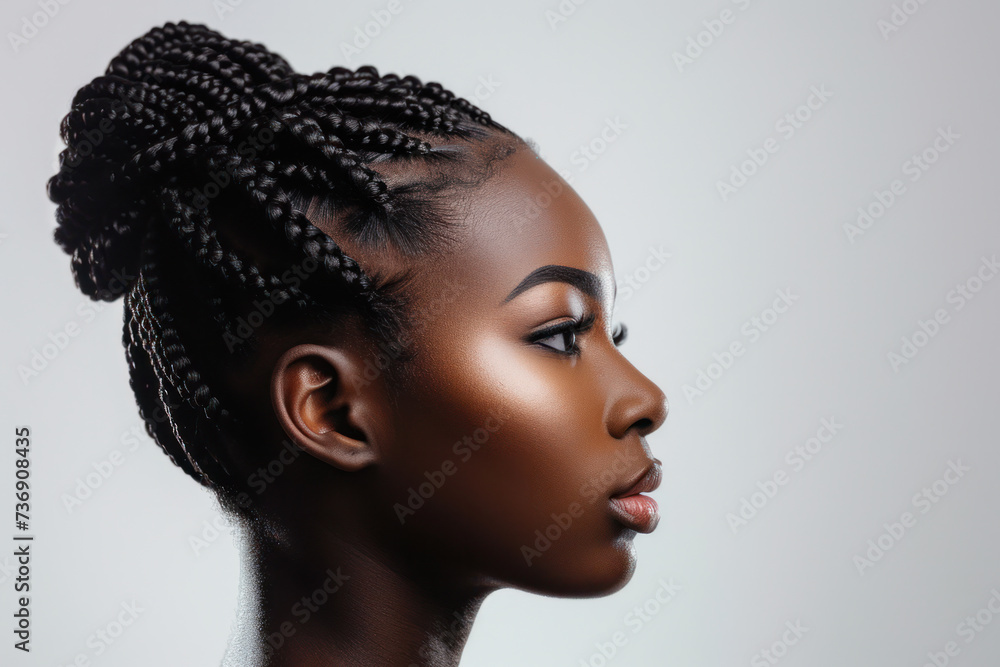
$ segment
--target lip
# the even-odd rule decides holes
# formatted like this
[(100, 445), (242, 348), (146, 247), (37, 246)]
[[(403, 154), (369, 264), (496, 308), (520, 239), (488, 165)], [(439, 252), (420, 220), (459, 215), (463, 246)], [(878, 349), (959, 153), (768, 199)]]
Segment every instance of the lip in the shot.
[(627, 527), (641, 533), (651, 533), (659, 522), (658, 505), (654, 499), (641, 494), (657, 489), (662, 481), (662, 465), (658, 459), (653, 459), (647, 468), (625, 489), (613, 495), (609, 500), (609, 504), (616, 519)]

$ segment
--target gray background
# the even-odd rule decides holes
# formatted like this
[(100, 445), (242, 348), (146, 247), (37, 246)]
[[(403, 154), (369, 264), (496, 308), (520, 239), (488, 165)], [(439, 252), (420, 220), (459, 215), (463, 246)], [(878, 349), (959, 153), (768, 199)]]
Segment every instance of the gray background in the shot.
[[(607, 598), (565, 601), (504, 590), (488, 599), (473, 630), (462, 665), (770, 665), (758, 652), (781, 641), (788, 622), (808, 629), (781, 657), (780, 665), (922, 665), (953, 640), (958, 650), (948, 664), (994, 666), (1000, 658), (1000, 617), (972, 632), (963, 620), (980, 612), (1000, 586), (998, 506), (997, 399), (1000, 280), (989, 281), (959, 310), (953, 291), (1000, 251), (995, 206), (998, 150), (997, 5), (983, 0), (896, 2), (916, 12), (892, 33), (879, 27), (895, 11), (891, 0), (650, 2), (565, 1), (566, 21), (550, 22), (559, 2), (409, 0), (361, 53), (347, 61), (342, 50), (387, 2), (240, 2), (235, 8), (208, 0), (146, 3), (72, 0), (15, 52), (6, 37), (0, 51), (5, 97), (2, 108), (4, 214), (0, 220), (0, 279), (3, 284), (1, 497), (12, 512), (14, 425), (33, 427), (33, 650), (29, 657), (11, 649), (12, 557), (0, 555), (0, 663), (67, 666), (81, 653), (97, 665), (218, 665), (234, 618), (239, 560), (230, 529), (206, 530), (219, 516), (211, 497), (174, 467), (141, 431), (121, 345), (121, 301), (88, 318), (89, 301), (73, 288), (68, 259), (51, 240), (54, 207), (43, 193), (61, 147), (56, 130), (76, 90), (99, 74), (126, 43), (167, 19), (204, 22), (229, 36), (263, 42), (304, 72), (365, 64), (438, 82), (476, 102), (520, 135), (534, 138), (552, 167), (565, 169), (606, 230), (619, 278), (643, 282), (618, 308), (631, 333), (623, 352), (667, 391), (671, 416), (649, 442), (664, 464), (660, 527), (636, 540), (640, 567), (628, 587)], [(17, 367), (72, 321), (81, 329), (38, 376), (22, 382)], [(116, 449), (125, 460), (84, 502), (69, 512), (63, 498)], [(724, 202), (717, 185), (771, 137), (779, 149)], [(882, 217), (851, 241), (845, 227), (898, 178), (906, 188)], [(133, 600), (143, 609), (136, 621), (100, 656), (87, 639)], [(800, 471), (785, 456), (832, 417), (843, 427)], [(787, 481), (735, 532), (727, 515), (782, 470)], [(949, 318), (907, 363), (894, 368), (889, 359), (940, 308)], [(877, 562), (860, 569), (856, 560), (907, 510), (915, 519)], [(780, 289), (798, 297), (755, 341), (743, 325), (771, 305)], [(933, 146), (940, 127), (959, 136), (915, 182), (905, 163)], [(679, 67), (675, 59), (725, 9), (732, 20), (691, 62)], [(831, 94), (791, 136), (775, 123), (807, 102), (813, 85)], [(40, 5), (12, 0), (0, 12), (2, 32), (18, 32)], [(609, 118), (626, 126), (594, 161), (580, 161), (579, 148), (599, 137)], [(932, 503), (913, 498), (942, 478), (951, 461), (968, 469)], [(710, 366), (736, 340), (746, 349), (726, 370)], [(618, 632), (628, 640), (605, 664), (597, 648)], [(654, 602), (661, 579), (681, 587), (668, 604)], [(646, 272), (651, 245), (672, 255), (660, 269)], [(640, 628), (625, 615), (644, 605), (655, 612)], [(701, 396), (691, 395), (700, 371), (717, 376)], [(7, 545), (14, 528), (4, 521), (0, 538)], [(196, 554), (191, 537), (208, 538)]]

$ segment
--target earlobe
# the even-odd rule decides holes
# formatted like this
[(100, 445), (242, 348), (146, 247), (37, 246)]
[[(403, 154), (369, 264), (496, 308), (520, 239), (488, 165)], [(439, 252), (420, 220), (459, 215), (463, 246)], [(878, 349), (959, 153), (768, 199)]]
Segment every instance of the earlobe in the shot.
[(342, 470), (354, 472), (377, 461), (377, 426), (385, 407), (375, 387), (358, 382), (356, 376), (364, 368), (351, 353), (338, 348), (312, 344), (296, 346), (286, 351), (275, 364), (271, 380), (271, 399), (277, 420), (290, 439), (304, 451)]

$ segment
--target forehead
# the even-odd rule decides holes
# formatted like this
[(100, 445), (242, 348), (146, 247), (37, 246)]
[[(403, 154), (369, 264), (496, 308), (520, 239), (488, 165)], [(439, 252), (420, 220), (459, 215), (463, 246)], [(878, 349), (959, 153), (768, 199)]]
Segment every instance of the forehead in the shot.
[(608, 309), (613, 295), (613, 272), (606, 239), (595, 216), (575, 191), (550, 166), (527, 147), (523, 147), (503, 161), (497, 173), (462, 199), (459, 218), (464, 220), (459, 242), (446, 253), (421, 271), (426, 279), (423, 292), (447, 276), (459, 276), (482, 297), (497, 297), (490, 305), (498, 304), (524, 277), (537, 268), (548, 265), (561, 265), (595, 273), (601, 283)]

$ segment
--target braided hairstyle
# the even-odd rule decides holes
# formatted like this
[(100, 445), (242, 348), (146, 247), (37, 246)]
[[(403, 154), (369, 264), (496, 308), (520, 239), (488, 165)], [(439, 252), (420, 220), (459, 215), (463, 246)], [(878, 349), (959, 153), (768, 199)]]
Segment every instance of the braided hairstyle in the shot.
[[(412, 256), (447, 244), (451, 225), (442, 195), (470, 172), (471, 153), (449, 138), (485, 143), (488, 137), (500, 137), (506, 147), (493, 161), (513, 152), (512, 144), (525, 142), (480, 109), (434, 82), (425, 84), (413, 76), (380, 75), (375, 67), (340, 68), (310, 75), (295, 73), (285, 59), (260, 44), (231, 40), (202, 25), (181, 21), (153, 29), (124, 48), (101, 75), (77, 92), (59, 130), (66, 147), (60, 154), (59, 171), (48, 180), (48, 197), (57, 204), (55, 241), (69, 255), (77, 288), (94, 300), (112, 301), (124, 293), (123, 340), (132, 388), (147, 431), (174, 463), (225, 501), (246, 489), (226, 459), (224, 442), (250, 446), (245, 421), (224, 394), (222, 377), (253, 353), (263, 303), (282, 321), (337, 323), (348, 309), (362, 313), (373, 331), (388, 339), (402, 325), (401, 300), (392, 298), (393, 283), (365, 273), (332, 238), (308, 221), (304, 212), (317, 200), (351, 238), (367, 247), (390, 247)], [(373, 167), (389, 160), (436, 165), (436, 176), (390, 188)]]

